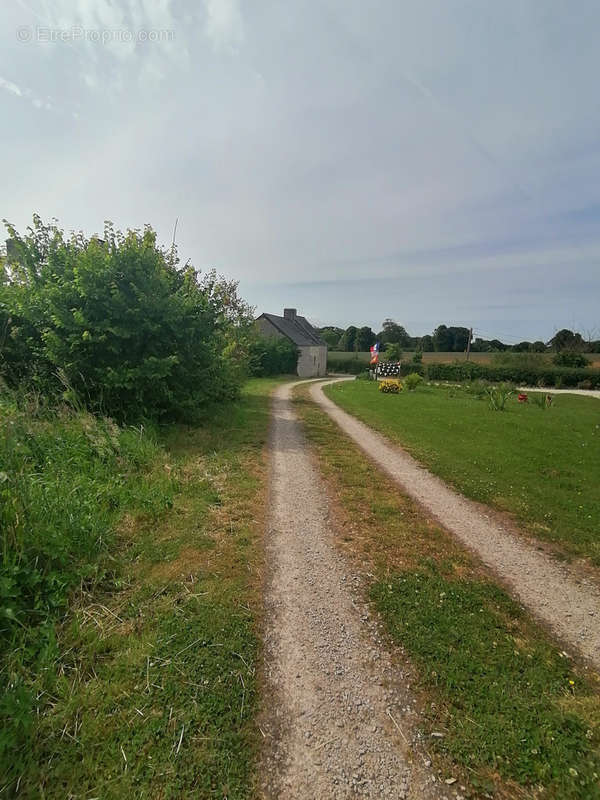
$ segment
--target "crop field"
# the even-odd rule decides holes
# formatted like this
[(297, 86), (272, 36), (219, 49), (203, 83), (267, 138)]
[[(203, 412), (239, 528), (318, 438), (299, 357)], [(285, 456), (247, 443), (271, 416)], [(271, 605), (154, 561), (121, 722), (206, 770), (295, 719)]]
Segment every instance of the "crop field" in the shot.
[[(459, 360), (466, 360), (466, 353), (448, 352), (423, 352), (423, 363), (449, 363)], [(343, 361), (348, 360), (356, 360), (368, 363), (370, 358), (370, 352), (356, 352), (334, 351), (329, 350), (328, 359)], [(487, 364), (493, 363), (496, 353), (480, 353), (472, 352), (469, 357), (474, 363)], [(551, 361), (551, 354), (536, 354), (526, 353), (522, 354), (514, 353), (513, 357), (523, 356), (530, 360), (533, 356), (540, 361), (540, 365)], [(593, 367), (600, 367), (600, 353), (590, 353), (585, 355), (591, 362)], [(403, 361), (411, 360), (413, 353), (405, 350)], [(380, 355), (384, 361), (386, 356), (385, 352)]]
[(422, 463), (467, 496), (513, 515), (531, 533), (552, 543), (564, 554), (590, 558), (596, 564), (600, 564), (600, 538), (597, 527), (600, 516), (600, 486), (597, 479), (600, 469), (600, 403), (597, 399), (566, 395), (556, 396), (550, 408), (544, 409), (532, 403), (519, 404), (513, 394), (502, 412), (492, 410), (486, 396), (479, 397), (464, 387), (438, 387), (423, 385), (413, 392), (404, 390), (397, 395), (381, 394), (374, 382), (354, 381), (335, 384), (325, 389), (326, 394), (345, 410), (399, 443)]

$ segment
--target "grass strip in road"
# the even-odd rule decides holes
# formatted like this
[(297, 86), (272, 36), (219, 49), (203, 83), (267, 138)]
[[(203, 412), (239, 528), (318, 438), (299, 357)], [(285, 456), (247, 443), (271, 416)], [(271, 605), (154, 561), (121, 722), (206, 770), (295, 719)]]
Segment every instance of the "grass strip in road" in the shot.
[(426, 519), (424, 512), (398, 490), (302, 391), (297, 394), (296, 408), (304, 422), (308, 438), (313, 445), (339, 520), (340, 544), (372, 576), (371, 596), (393, 640), (404, 648), (415, 668), (425, 736), (445, 771), (459, 769), (477, 793), (506, 798), (600, 798), (600, 686), (597, 675), (568, 658), (536, 622), (497, 584), (484, 566), (441, 529)]
[(519, 404), (516, 397), (510, 398), (504, 412), (491, 411), (488, 401), (462, 387), (421, 386), (416, 391), (387, 396), (379, 393), (375, 382), (356, 381), (335, 384), (326, 388), (325, 393), (343, 409), (400, 444), (425, 466), (469, 497), (515, 515), (531, 534), (549, 541), (563, 554), (590, 558), (596, 565), (600, 565), (600, 536), (598, 530), (600, 512), (600, 403), (597, 399), (565, 395), (555, 396), (552, 407), (544, 410), (531, 403)]
[(89, 591), (83, 583), (54, 631), (55, 645), (46, 652), (46, 661), (22, 688), (35, 691), (35, 716), (28, 721), (15, 775), (15, 761), (0, 764), (7, 792), (26, 798), (202, 798), (252, 798), (256, 749), (257, 672), (261, 605), (261, 559), (266, 467), (263, 451), (268, 429), (269, 393), (275, 381), (250, 381), (239, 404), (225, 406), (204, 428), (166, 428), (152, 463), (137, 476), (134, 491), (140, 496), (167, 499), (151, 510), (132, 502), (124, 506), (114, 533), (116, 546), (110, 554), (113, 576)]

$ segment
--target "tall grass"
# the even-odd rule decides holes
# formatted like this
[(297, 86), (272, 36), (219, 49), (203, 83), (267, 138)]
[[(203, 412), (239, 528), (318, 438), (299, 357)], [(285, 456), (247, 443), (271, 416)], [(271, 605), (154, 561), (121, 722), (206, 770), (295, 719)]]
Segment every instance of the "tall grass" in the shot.
[(168, 474), (160, 481), (144, 481), (144, 474), (161, 453), (153, 434), (141, 428), (120, 428), (111, 421), (67, 408), (50, 411), (36, 397), (3, 393), (0, 397), (0, 774), (18, 774), (25, 767), (27, 739), (40, 704), (47, 702), (56, 680), (57, 647), (55, 625), (65, 613), (74, 592), (88, 592), (102, 584), (111, 585), (120, 579), (114, 566), (115, 522), (123, 509), (133, 507), (156, 513), (171, 503), (174, 488)]

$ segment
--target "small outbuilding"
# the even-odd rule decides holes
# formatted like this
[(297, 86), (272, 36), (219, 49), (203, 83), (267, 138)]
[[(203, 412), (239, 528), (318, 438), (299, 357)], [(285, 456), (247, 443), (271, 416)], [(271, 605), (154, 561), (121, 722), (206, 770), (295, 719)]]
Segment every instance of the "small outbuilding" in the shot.
[(297, 365), (297, 373), (299, 377), (321, 377), (326, 375), (327, 367), (327, 344), (320, 336), (318, 332), (304, 317), (297, 315), (296, 309), (286, 307), (282, 316), (264, 313), (259, 316), (256, 321), (257, 326), (263, 336), (285, 337), (292, 341), (298, 348), (299, 354)]

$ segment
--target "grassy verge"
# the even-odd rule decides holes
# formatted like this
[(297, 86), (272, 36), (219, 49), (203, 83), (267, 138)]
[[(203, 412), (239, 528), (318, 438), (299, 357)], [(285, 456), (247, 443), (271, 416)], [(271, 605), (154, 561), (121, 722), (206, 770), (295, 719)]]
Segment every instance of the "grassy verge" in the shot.
[(416, 687), (422, 703), (422, 722), (428, 746), (434, 751), (444, 774), (459, 774), (481, 795), (511, 798), (535, 797), (592, 799), (600, 797), (600, 686), (596, 675), (576, 665), (558, 649), (534, 621), (496, 584), (482, 565), (456, 544), (448, 534), (427, 521), (422, 512), (390, 483), (311, 401), (303, 390), (296, 403), (336, 505), (342, 547), (372, 575), (371, 597), (387, 626), (390, 636), (405, 649), (417, 669)]
[[(43, 571), (58, 591), (31, 592), (12, 616), (23, 618), (2, 626), (6, 644), (0, 664), (3, 688), (2, 731), (0, 738), (0, 790), (32, 798), (212, 797), (243, 798), (252, 796), (253, 767), (256, 745), (253, 718), (256, 709), (262, 518), (264, 503), (264, 447), (268, 423), (268, 393), (274, 381), (251, 381), (238, 404), (223, 408), (205, 428), (168, 428), (157, 441), (139, 431), (100, 430), (108, 424), (80, 416), (37, 422), (22, 420), (28, 446), (47, 462), (21, 462), (20, 489), (31, 493), (26, 506), (38, 538), (45, 537), (46, 565), (56, 540), (69, 556)], [(31, 613), (38, 597), (39, 619)]]
[(479, 399), (462, 388), (424, 386), (413, 392), (403, 392), (397, 396), (381, 395), (374, 383), (356, 381), (330, 386), (324, 391), (341, 407), (401, 444), (420, 461), (467, 496), (513, 514), (535, 535), (549, 541), (569, 555), (588, 557), (600, 565), (600, 539), (597, 525), (600, 513), (600, 402), (596, 399), (565, 395), (556, 396), (551, 408), (544, 411), (532, 404), (519, 404), (513, 396), (502, 413), (492, 411), (485, 399)]

